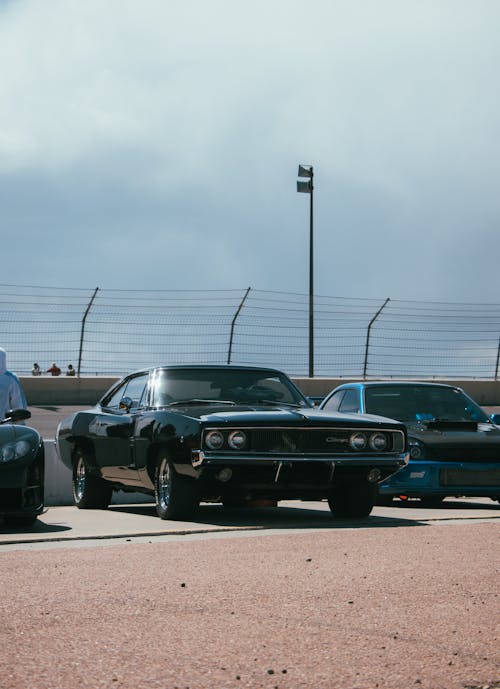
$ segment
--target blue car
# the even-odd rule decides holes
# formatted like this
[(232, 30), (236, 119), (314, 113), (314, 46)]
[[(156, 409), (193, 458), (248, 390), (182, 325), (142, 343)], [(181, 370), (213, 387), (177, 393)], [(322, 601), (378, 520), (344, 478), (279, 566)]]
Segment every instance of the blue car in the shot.
[(436, 506), (446, 497), (488, 497), (500, 503), (500, 428), (485, 413), (478, 404), (460, 388), (444, 384), (417, 382), (376, 381), (344, 384), (334, 389), (321, 404), (321, 409), (331, 412), (375, 414), (404, 422), (407, 428), (410, 452), (410, 460), (407, 466), (379, 484), (379, 504), (390, 504), (394, 497), (419, 498), (427, 506)]

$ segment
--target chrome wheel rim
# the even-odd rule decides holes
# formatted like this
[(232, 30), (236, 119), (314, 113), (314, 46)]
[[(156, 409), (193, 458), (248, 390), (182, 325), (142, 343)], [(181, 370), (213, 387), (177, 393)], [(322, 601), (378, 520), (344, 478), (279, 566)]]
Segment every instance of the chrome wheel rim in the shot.
[(157, 483), (157, 494), (159, 506), (164, 510), (167, 509), (170, 503), (172, 486), (171, 475), (171, 469), (167, 459), (163, 459), (160, 465)]
[(74, 481), (74, 490), (75, 496), (77, 500), (81, 500), (84, 492), (84, 489), (86, 474), (85, 462), (82, 456), (79, 456), (78, 461), (76, 467)]

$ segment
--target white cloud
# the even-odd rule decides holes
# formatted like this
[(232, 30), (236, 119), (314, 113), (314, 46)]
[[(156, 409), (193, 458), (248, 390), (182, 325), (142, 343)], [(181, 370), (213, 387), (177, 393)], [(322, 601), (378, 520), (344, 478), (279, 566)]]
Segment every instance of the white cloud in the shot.
[[(177, 286), (185, 280), (185, 264), (193, 267), (189, 277), (198, 286), (252, 284), (256, 287), (306, 291), (307, 203), (294, 192), (297, 163), (313, 163), (316, 170), (318, 289), (333, 295), (445, 298), (455, 293), (476, 298), (483, 285), (490, 289), (500, 241), (493, 232), (500, 215), (498, 193), (500, 100), (496, 86), (500, 49), (497, 34), (500, 7), (496, 1), (412, 0), (283, 2), (273, 1), (188, 0), (181, 3), (119, 1), (21, 0), (0, 5), (0, 61), (9, 67), (0, 73), (0, 166), (3, 230), (22, 227), (27, 238), (50, 236), (63, 253), (76, 244), (87, 271), (61, 270), (60, 281), (118, 285), (123, 274), (136, 276), (142, 287)], [(492, 249), (478, 256), (468, 288), (463, 288), (463, 266), (472, 234)], [(117, 269), (97, 250), (104, 235), (110, 251), (114, 237), (121, 242)], [(54, 271), (41, 253), (37, 281), (54, 282)], [(165, 278), (160, 270), (167, 246), (165, 228), (173, 228), (167, 245), (175, 259)], [(425, 281), (408, 277), (408, 258), (413, 265), (425, 266)], [(352, 265), (364, 267), (352, 279)], [(10, 282), (21, 280), (13, 267)], [(148, 255), (148, 267), (137, 263)], [(18, 249), (11, 247), (12, 266)], [(144, 240), (154, 249), (143, 251)]]

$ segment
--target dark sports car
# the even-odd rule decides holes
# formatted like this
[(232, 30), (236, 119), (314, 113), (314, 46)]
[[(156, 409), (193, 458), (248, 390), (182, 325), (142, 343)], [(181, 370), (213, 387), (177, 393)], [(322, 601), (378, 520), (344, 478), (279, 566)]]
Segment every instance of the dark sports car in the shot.
[(485, 496), (500, 501), (500, 430), (473, 399), (458, 387), (438, 383), (374, 381), (343, 384), (332, 391), (322, 404), (322, 409), (332, 412), (375, 414), (399, 420), (406, 424), (409, 438), (410, 460), (408, 466), (381, 483), (379, 489), (381, 503), (390, 503), (394, 496), (419, 498), (429, 506), (437, 505), (447, 496)]
[(155, 496), (157, 513), (163, 520), (188, 518), (200, 502), (221, 502), (227, 506), (246, 505), (249, 501), (290, 499), (327, 500), (335, 517), (361, 517), (369, 515), (374, 503), (376, 485), (408, 462), (406, 429), (396, 421), (325, 413), (315, 409), (286, 375), (274, 369), (227, 366), (166, 366), (136, 372), (127, 376), (112, 388), (93, 409), (79, 412), (60, 423), (56, 439), (61, 460), (73, 471), (74, 502), (80, 508), (107, 508), (114, 489), (145, 492)]
[(16, 409), (9, 412), (5, 419), (0, 422), (0, 515), (7, 524), (13, 526), (30, 526), (42, 512), (44, 507), (44, 451), (43, 442), (37, 430), (15, 423), (31, 417), (30, 412), (24, 409)]

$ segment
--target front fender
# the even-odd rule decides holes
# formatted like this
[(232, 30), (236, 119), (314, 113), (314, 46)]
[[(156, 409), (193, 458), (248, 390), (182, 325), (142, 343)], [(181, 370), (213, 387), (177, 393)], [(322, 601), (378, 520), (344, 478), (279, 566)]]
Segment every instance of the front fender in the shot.
[(140, 470), (146, 470), (150, 483), (154, 485), (154, 477), (158, 454), (161, 448), (165, 449), (177, 473), (187, 475), (195, 478), (198, 474), (193, 468), (191, 462), (191, 450), (200, 446), (200, 424), (196, 420), (174, 412), (162, 411), (156, 411), (144, 418), (139, 420), (136, 429), (135, 437), (136, 449), (136, 464)]

